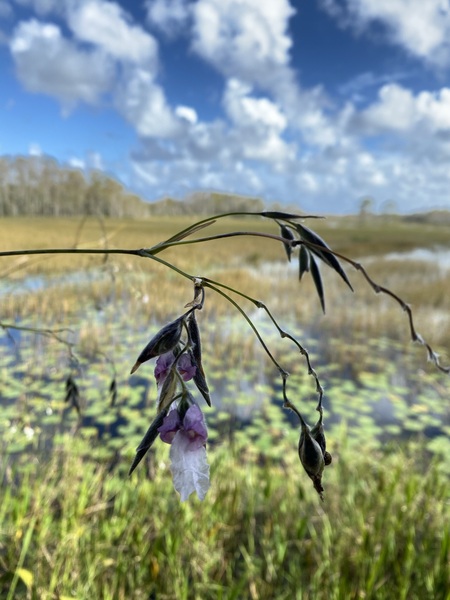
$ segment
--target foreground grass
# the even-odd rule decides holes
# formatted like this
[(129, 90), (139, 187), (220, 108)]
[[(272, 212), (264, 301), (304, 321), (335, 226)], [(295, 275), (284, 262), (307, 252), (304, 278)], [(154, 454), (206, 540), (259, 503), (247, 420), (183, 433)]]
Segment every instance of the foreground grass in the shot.
[(17, 464), (2, 465), (10, 483), (3, 491), (1, 503), (0, 588), (1, 598), (62, 599), (186, 599), (249, 598), (253, 600), (295, 599), (448, 599), (450, 587), (450, 499), (448, 485), (432, 464), (423, 469), (424, 456), (417, 446), (411, 446), (406, 454), (399, 450), (388, 453), (353, 452), (343, 440), (326, 475), (326, 501), (321, 504), (291, 447), (284, 461), (251, 461), (243, 445), (224, 446), (212, 453), (212, 487), (203, 504), (195, 499), (181, 505), (172, 487), (164, 449), (158, 448), (158, 465), (150, 467), (151, 479), (146, 477), (143, 469), (130, 481), (122, 463), (112, 472), (94, 462), (82, 460), (67, 448), (48, 462), (35, 461), (25, 470)]

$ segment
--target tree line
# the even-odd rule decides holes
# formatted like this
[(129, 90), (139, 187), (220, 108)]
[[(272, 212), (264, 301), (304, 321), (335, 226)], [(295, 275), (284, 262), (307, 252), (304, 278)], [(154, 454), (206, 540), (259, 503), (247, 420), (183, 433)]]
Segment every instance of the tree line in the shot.
[(89, 216), (142, 218), (154, 215), (204, 215), (235, 211), (260, 211), (264, 209), (264, 203), (261, 199), (216, 192), (195, 192), (183, 200), (178, 200), (168, 197), (155, 202), (147, 202), (135, 194), (125, 189), (123, 185), (112, 177), (102, 172), (94, 170), (86, 173), (78, 169), (60, 165), (56, 160), (48, 156), (0, 156), (0, 217), (11, 216)]

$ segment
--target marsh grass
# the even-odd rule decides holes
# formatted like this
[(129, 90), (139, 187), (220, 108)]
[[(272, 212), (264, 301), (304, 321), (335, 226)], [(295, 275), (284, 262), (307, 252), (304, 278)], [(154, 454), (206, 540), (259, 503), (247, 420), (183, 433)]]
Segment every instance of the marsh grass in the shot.
[[(25, 470), (3, 463), (3, 473), (9, 482), (0, 501), (2, 521), (0, 590), (5, 598), (35, 598), (41, 600), (61, 598), (125, 600), (129, 598), (147, 600), (152, 593), (159, 600), (242, 598), (265, 600), (288, 599), (398, 598), (416, 600), (449, 598), (450, 520), (448, 486), (433, 464), (421, 470), (423, 457), (416, 446), (389, 452), (349, 449), (345, 439), (351, 433), (342, 431), (335, 457), (335, 464), (327, 483), (327, 502), (322, 506), (300, 473), (291, 449), (286, 447), (285, 460), (254, 461), (243, 440), (212, 452), (213, 489), (204, 503), (196, 501), (180, 505), (172, 490), (167, 468), (151, 468), (151, 478), (137, 477), (127, 481), (123, 462), (112, 472), (95, 462), (80, 458), (67, 446), (48, 461), (32, 461)], [(154, 461), (165, 462), (167, 453), (160, 447)]]
[[(358, 273), (346, 269), (357, 292), (353, 295), (334, 274), (323, 270), (328, 315), (323, 318), (310, 278), (298, 283), (296, 265), (286, 266), (283, 247), (265, 240), (240, 238), (186, 247), (163, 254), (190, 273), (215, 278), (267, 303), (281, 323), (307, 347), (326, 387), (327, 429), (334, 466), (327, 471), (325, 503), (321, 506), (295, 456), (299, 433), (282, 410), (281, 386), (255, 337), (229, 304), (209, 291), (201, 314), (205, 367), (216, 406), (209, 414), (213, 485), (205, 501), (180, 505), (169, 475), (167, 446), (158, 443), (148, 463), (131, 480), (125, 476), (135, 449), (153, 416), (156, 390), (149, 383), (152, 367), (133, 379), (127, 377), (139, 348), (192, 297), (191, 285), (152, 261), (135, 258), (63, 257), (24, 264), (17, 271), (3, 260), (0, 269), (11, 269), (7, 284), (15, 289), (2, 296), (2, 319), (36, 327), (69, 326), (74, 332), (66, 334), (79, 361), (75, 366), (67, 347), (52, 339), (12, 331), (15, 342), (2, 337), (0, 380), (2, 411), (0, 418), (0, 598), (14, 599), (119, 599), (194, 600), (245, 598), (253, 600), (292, 599), (450, 599), (450, 501), (448, 482), (450, 458), (450, 411), (447, 379), (425, 363), (423, 348), (410, 345), (406, 317), (391, 299), (373, 294)], [(109, 246), (135, 248), (150, 245), (189, 223), (176, 218), (147, 221), (87, 221), (78, 235), (79, 220), (14, 219), (1, 221), (3, 248), (100, 243), (105, 230)], [(383, 261), (381, 255), (367, 266), (372, 277), (412, 303), (419, 331), (448, 357), (450, 352), (448, 272), (427, 262)], [(444, 244), (445, 228), (376, 221), (365, 225), (315, 222), (314, 226), (333, 247), (352, 256), (377, 256), (383, 252)], [(310, 423), (314, 418), (314, 382), (307, 376), (304, 360), (288, 342), (279, 338), (263, 312), (244, 300), (243, 305), (291, 376), (292, 386)], [(64, 402), (64, 384), (68, 373), (74, 374), (81, 391), (84, 426)], [(19, 293), (29, 276), (45, 276), (43, 289)], [(235, 221), (235, 229), (272, 228), (263, 221)], [(107, 390), (112, 378), (117, 377), (118, 401), (113, 407)], [(69, 272), (75, 279), (49, 284), (47, 277)], [(389, 405), (389, 416), (376, 414), (377, 407)]]

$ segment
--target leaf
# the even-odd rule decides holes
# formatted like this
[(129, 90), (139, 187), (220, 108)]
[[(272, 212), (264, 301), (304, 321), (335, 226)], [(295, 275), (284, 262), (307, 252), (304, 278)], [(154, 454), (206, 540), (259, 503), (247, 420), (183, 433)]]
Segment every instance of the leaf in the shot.
[[(295, 239), (295, 237), (291, 229), (288, 227), (284, 225), (280, 224), (280, 229), (281, 237), (289, 241), (291, 241)], [(289, 243), (285, 243), (284, 246), (289, 262), (291, 261), (292, 250), (292, 246)]]
[(158, 414), (150, 426), (141, 442), (137, 448), (135, 457), (129, 471), (130, 476), (142, 459), (153, 444), (158, 435), (158, 429), (162, 424), (168, 412), (168, 408), (161, 410)]
[[(349, 281), (345, 272), (336, 257), (330, 252), (324, 252), (317, 248), (309, 247), (308, 250), (313, 253), (329, 266), (337, 272), (353, 292), (352, 284)], [(305, 241), (330, 251), (330, 248), (320, 236), (308, 228), (300, 224), (296, 224), (296, 228), (301, 238)]]
[(17, 576), (21, 579), (29, 591), (31, 589), (33, 585), (33, 579), (34, 581), (33, 573), (23, 568), (18, 568), (16, 571)]
[(325, 306), (324, 293), (322, 281), (319, 269), (315, 260), (312, 254), (310, 254), (310, 270), (320, 301), (322, 308), (324, 314), (325, 312)]
[(299, 256), (299, 280), (301, 280), (304, 273), (309, 271), (310, 267), (309, 266), (309, 253), (305, 245), (301, 245), (300, 247)]

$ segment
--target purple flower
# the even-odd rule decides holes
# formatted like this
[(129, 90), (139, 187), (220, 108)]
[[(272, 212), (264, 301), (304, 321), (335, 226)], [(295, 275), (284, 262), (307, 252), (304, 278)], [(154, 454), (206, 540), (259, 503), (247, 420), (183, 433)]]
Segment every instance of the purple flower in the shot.
[(162, 425), (158, 429), (162, 441), (171, 444), (177, 433), (186, 439), (187, 443), (186, 450), (193, 451), (205, 445), (208, 436), (206, 425), (202, 411), (197, 405), (191, 405), (186, 413), (182, 422), (177, 409), (171, 410), (164, 420)]
[[(154, 374), (158, 386), (162, 385), (168, 374), (175, 360), (174, 352), (170, 351), (164, 354), (163, 354), (157, 359)], [(196, 367), (192, 363), (189, 355), (183, 353), (177, 362), (177, 369), (184, 381), (188, 381), (192, 379), (196, 372)]]
[(177, 368), (184, 381), (188, 381), (192, 379), (195, 375), (196, 371), (196, 365), (192, 364), (190, 356), (188, 354), (184, 353), (180, 358), (177, 364)]
[(207, 462), (205, 444), (207, 437), (207, 429), (202, 411), (197, 405), (193, 404), (187, 410), (182, 422), (177, 408), (172, 409), (165, 418), (162, 425), (158, 430), (163, 441), (171, 444), (170, 457), (175, 489), (180, 493), (181, 501), (184, 501), (195, 491), (200, 499), (203, 500), (209, 487), (209, 466)]
[(175, 359), (173, 352), (170, 351), (164, 354), (163, 354), (157, 359), (155, 368), (154, 373), (155, 378), (158, 386), (162, 384), (166, 378)]
[(157, 429), (160, 434), (161, 440), (169, 444), (171, 444), (176, 434), (180, 429), (182, 425), (181, 421), (180, 416), (177, 409), (172, 409), (164, 419), (163, 424)]
[(202, 411), (197, 405), (192, 405), (187, 411), (184, 418), (183, 423), (182, 435), (183, 435), (189, 439), (189, 445), (188, 450), (195, 450), (205, 445), (208, 435), (206, 425)]

